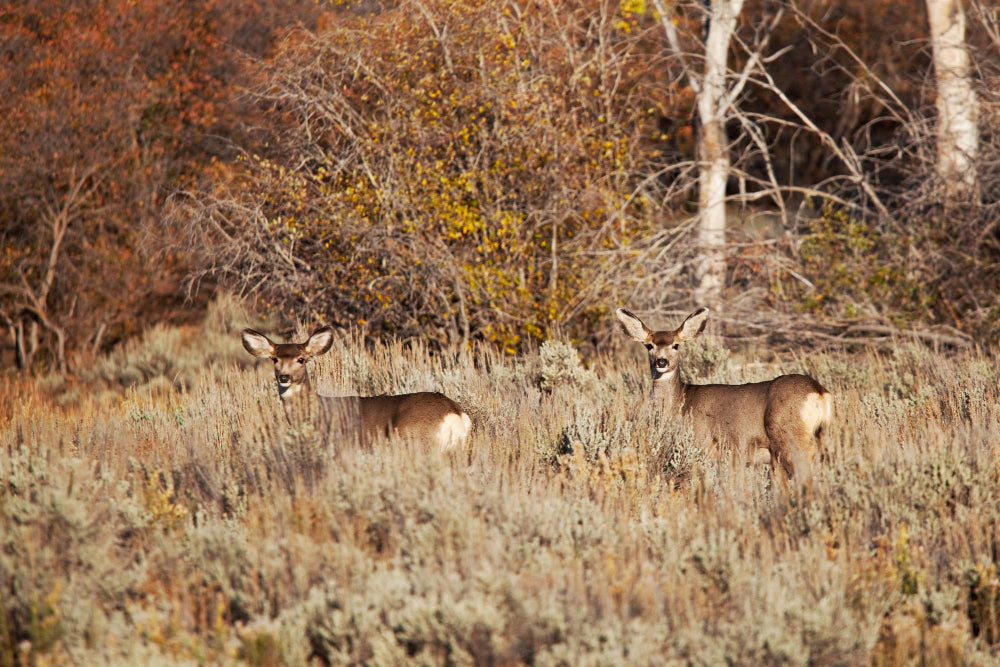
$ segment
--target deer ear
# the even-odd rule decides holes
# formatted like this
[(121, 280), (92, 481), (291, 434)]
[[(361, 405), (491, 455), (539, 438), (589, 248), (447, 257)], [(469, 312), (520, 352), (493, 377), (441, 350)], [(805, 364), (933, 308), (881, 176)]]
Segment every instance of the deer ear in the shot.
[(264, 335), (252, 329), (243, 329), (241, 333), (242, 344), (249, 353), (257, 357), (266, 357), (273, 356), (275, 348), (274, 344)]
[(636, 315), (624, 308), (617, 308), (616, 315), (620, 323), (625, 334), (637, 341), (643, 343), (647, 342), (652, 332), (648, 329)]
[(334, 332), (330, 326), (325, 326), (313, 332), (304, 346), (306, 353), (313, 357), (324, 353), (328, 351), (332, 345)]
[(675, 334), (675, 336), (678, 340), (683, 341), (693, 338), (700, 334), (706, 326), (709, 309), (702, 307), (695, 311), (687, 317)]

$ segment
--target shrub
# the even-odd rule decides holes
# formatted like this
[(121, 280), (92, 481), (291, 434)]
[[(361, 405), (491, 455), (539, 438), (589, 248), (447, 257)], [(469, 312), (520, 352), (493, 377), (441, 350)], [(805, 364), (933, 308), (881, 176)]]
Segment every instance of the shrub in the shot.
[[(244, 159), (245, 175), (229, 192), (216, 187), (183, 213), (199, 219), (206, 265), (242, 290), (256, 290), (268, 307), (405, 337), (418, 335), (441, 343), (484, 339), (514, 352), (528, 339), (541, 340), (555, 323), (565, 323), (572, 336), (592, 331), (633, 244), (654, 229), (653, 196), (635, 196), (637, 185), (659, 161), (666, 144), (656, 126), (680, 100), (650, 72), (655, 53), (646, 43), (648, 33), (623, 30), (613, 5), (586, 0), (552, 9), (505, 0), (468, 5), (423, 0), (403, 3), (373, 15), (339, 14), (314, 32), (297, 31), (284, 45), (256, 93), (286, 124), (275, 130), (281, 137)], [(649, 96), (657, 98), (657, 108), (637, 102)]]
[[(188, 662), (278, 664), (383, 662), (553, 664), (688, 663), (836, 663), (991, 662), (997, 650), (997, 513), (1000, 406), (993, 353), (948, 354), (905, 345), (888, 354), (836, 355), (817, 352), (806, 358), (838, 401), (809, 493), (777, 494), (766, 467), (750, 467), (741, 456), (709, 458), (687, 428), (648, 404), (646, 370), (635, 353), (598, 357), (584, 370), (566, 344), (546, 345), (552, 392), (538, 389), (542, 357), (512, 359), (491, 348), (434, 351), (398, 342), (368, 347), (357, 337), (344, 337), (316, 368), (316, 380), (339, 391), (369, 380), (381, 388), (459, 386), (475, 417), (469, 449), (444, 455), (410, 442), (357, 447), (333, 424), (285, 424), (269, 371), (232, 365), (194, 371), (190, 389), (136, 390), (62, 407), (50, 405), (36, 381), (17, 381), (13, 413), (0, 430), (0, 661), (112, 663)], [(707, 376), (738, 378), (755, 359), (726, 358), (714, 344), (704, 354)], [(580, 374), (587, 391), (569, 380)]]

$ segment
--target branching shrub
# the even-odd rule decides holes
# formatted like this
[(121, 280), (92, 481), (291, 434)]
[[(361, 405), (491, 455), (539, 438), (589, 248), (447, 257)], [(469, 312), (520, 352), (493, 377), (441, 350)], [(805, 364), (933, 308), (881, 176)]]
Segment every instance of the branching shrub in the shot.
[(656, 125), (686, 102), (662, 82), (646, 32), (623, 25), (617, 2), (583, 0), (556, 8), (503, 0), (464, 6), (430, 0), (410, 0), (372, 16), (339, 15), (315, 32), (293, 33), (267, 71), (257, 94), (286, 124), (269, 147), (246, 157), (244, 177), (229, 190), (215, 189), (184, 210), (184, 221), (194, 216), (206, 268), (284, 312), (406, 336), (419, 335), (440, 342), (482, 338), (515, 352), (526, 337), (541, 339), (555, 321), (566, 323), (572, 336), (588, 332), (603, 313), (608, 286), (615, 284), (634, 244), (654, 231), (656, 179), (645, 179), (665, 156), (670, 137)]
[(590, 370), (584, 367), (575, 348), (566, 342), (550, 340), (546, 340), (540, 347), (538, 353), (539, 370), (538, 387), (544, 391), (551, 392), (560, 388), (584, 392), (594, 391), (597, 379), (596, 375)]

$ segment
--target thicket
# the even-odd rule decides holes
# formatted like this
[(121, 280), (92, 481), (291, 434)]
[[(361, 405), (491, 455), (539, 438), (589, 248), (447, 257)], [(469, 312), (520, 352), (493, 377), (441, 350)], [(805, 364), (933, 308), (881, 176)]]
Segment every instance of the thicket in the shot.
[(664, 118), (685, 116), (690, 102), (670, 89), (655, 67), (661, 58), (645, 34), (633, 34), (615, 4), (588, 2), (557, 6), (525, 5), (502, 0), (467, 5), (444, 2), (402, 3), (398, 8), (375, 15), (338, 15), (314, 31), (295, 31), (283, 45), (280, 55), (264, 67), (265, 81), (257, 88), (258, 100), (287, 121), (261, 155), (245, 155), (246, 177), (195, 205), (197, 244), (213, 255), (208, 265), (248, 291), (257, 291), (270, 307), (343, 325), (363, 323), (372, 330), (449, 341), (487, 340), (515, 352), (525, 337), (537, 340), (556, 322), (571, 322), (575, 332), (594, 325), (604, 311), (608, 288), (618, 282), (631, 246), (643, 243), (658, 230), (652, 211), (661, 210), (641, 184), (654, 164), (669, 169), (681, 123), (659, 127)]
[[(685, 361), (700, 381), (755, 381), (781, 372), (808, 371), (836, 394), (836, 420), (825, 436), (822, 463), (809, 496), (774, 495), (768, 468), (709, 461), (684, 428), (647, 405), (648, 371), (640, 349), (604, 356), (585, 367), (567, 343), (547, 340), (537, 354), (513, 359), (488, 346), (429, 351), (422, 344), (366, 346), (358, 336), (343, 336), (312, 371), (317, 387), (328, 393), (442, 390), (463, 404), (474, 418), (470, 447), (450, 457), (398, 442), (360, 449), (283, 422), (269, 367), (236, 367), (231, 356), (241, 321), (222, 310), (201, 339), (202, 368), (190, 367), (185, 383), (169, 383), (173, 368), (129, 388), (81, 391), (28, 378), (0, 386), (0, 663), (201, 662), (274, 665), (420, 662), (424, 664), (558, 664), (771, 663), (982, 664), (996, 660), (1000, 645), (998, 567), (1000, 420), (995, 351), (942, 355), (914, 345), (848, 355), (817, 350), (766, 362), (709, 338)], [(155, 332), (125, 355), (103, 359), (100, 375), (127, 378), (142, 360), (168, 357), (185, 330)], [(66, 397), (63, 408), (51, 402), (54, 389)]]
[[(86, 5), (43, 0), (10, 6), (0, 24), (6, 57), (0, 108), (0, 309), (4, 367), (69, 369), (162, 321), (196, 321), (220, 284), (285, 319), (362, 327), (369, 334), (450, 342), (488, 341), (509, 352), (530, 350), (555, 329), (598, 348), (599, 323), (616, 304), (667, 314), (690, 311), (695, 248), (697, 114), (689, 74), (698, 67), (704, 28), (703, 3), (668, 3), (679, 50), (673, 49), (655, 3), (584, 0), (556, 5), (518, 2), (452, 3), (436, 0), (320, 4), (274, 0), (243, 8), (225, 0), (165, 8), (145, 2)], [(968, 34), (981, 106), (980, 188), (977, 201), (943, 203), (935, 174), (933, 94), (924, 15), (898, 3), (774, 3), (748, 2), (729, 56), (734, 80), (747, 75), (730, 117), (730, 237), (723, 322), (781, 342), (820, 338), (842, 342), (903, 332), (954, 345), (997, 339), (1000, 283), (997, 168), (998, 11), (982, 2), (968, 3)]]
[[(512, 352), (529, 348), (557, 326), (577, 340), (589, 340), (615, 300), (669, 313), (689, 303), (695, 248), (689, 233), (695, 188), (693, 97), (681, 59), (671, 55), (661, 18), (647, 4), (586, 0), (552, 7), (500, 0), (472, 6), (415, 0), (373, 12), (338, 13), (312, 31), (294, 31), (262, 69), (255, 99), (267, 109), (269, 142), (246, 151), (241, 179), (181, 201), (180, 221), (195, 221), (187, 247), (202, 252), (203, 275), (213, 276), (285, 314), (444, 344), (473, 339), (493, 342)], [(896, 5), (839, 7), (757, 4), (747, 9), (733, 59), (733, 71), (774, 52), (763, 77), (753, 70), (730, 123), (733, 211), (726, 313), (791, 339), (813, 334), (850, 339), (909, 328), (934, 329), (924, 337), (956, 344), (996, 337), (1000, 280), (996, 183), (985, 169), (980, 201), (946, 206), (937, 189), (924, 24)], [(999, 73), (988, 52), (995, 44), (995, 14), (981, 7), (970, 30), (986, 119), (998, 109), (991, 88)], [(699, 8), (681, 3), (674, 18), (693, 68), (702, 24)], [(983, 129), (983, 167), (997, 160), (995, 136), (987, 122)]]
[[(902, 77), (892, 58), (864, 61), (862, 49), (852, 54), (842, 39), (820, 38), (830, 54), (826, 66), (840, 73), (852, 71), (847, 63), (854, 59), (870, 63), (871, 71), (844, 88), (873, 108), (870, 122), (852, 132), (853, 145), (892, 215), (870, 216), (855, 200), (851, 206), (828, 204), (818, 208), (802, 226), (797, 268), (813, 283), (807, 286), (790, 274), (783, 276), (784, 284), (773, 283), (776, 290), (789, 289), (802, 309), (855, 321), (857, 331), (862, 320), (902, 328), (932, 325), (948, 339), (997, 340), (1000, 313), (1000, 183), (994, 176), (1000, 160), (1000, 138), (998, 131), (1000, 65), (994, 56), (1000, 39), (997, 8), (978, 3), (968, 3), (968, 36), (976, 93), (980, 101), (978, 173), (980, 190), (971, 198), (953, 202), (942, 196), (942, 185), (936, 172), (934, 90), (912, 72)], [(927, 48), (918, 43), (906, 45), (899, 55), (918, 63), (926, 59)], [(875, 13), (875, 19), (905, 25), (907, 21), (893, 21), (894, 16)], [(893, 94), (877, 90), (884, 84)], [(906, 11), (901, 4), (891, 11)]]
[(250, 4), (228, 0), (157, 2), (146, 0), (16, 0), (0, 4), (0, 165), (0, 324), (3, 328), (0, 365), (28, 370), (68, 369), (77, 355), (91, 358), (161, 322), (198, 321), (209, 299), (201, 297), (186, 303), (183, 282), (193, 266), (162, 225), (168, 197), (179, 188), (224, 179), (233, 156), (232, 142), (244, 143), (254, 123), (254, 106), (243, 103), (237, 92), (246, 82), (246, 59), (266, 56), (283, 26), (296, 23), (313, 24), (316, 8), (312, 1), (278, 0)]

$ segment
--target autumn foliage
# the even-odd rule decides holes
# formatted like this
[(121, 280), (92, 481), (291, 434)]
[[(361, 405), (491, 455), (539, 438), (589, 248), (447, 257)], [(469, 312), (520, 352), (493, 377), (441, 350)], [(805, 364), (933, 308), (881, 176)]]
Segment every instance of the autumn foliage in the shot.
[[(776, 484), (769, 465), (694, 439), (684, 419), (651, 405), (646, 357), (622, 336), (609, 310), (628, 305), (659, 327), (690, 311), (697, 258), (697, 83), (706, 25), (703, 0), (8, 0), (0, 4), (0, 664), (752, 664), (996, 664), (1000, 655), (1000, 402), (996, 345), (1000, 335), (1000, 9), (985, 0), (966, 0), (981, 127), (977, 196), (945, 201), (936, 172), (934, 91), (921, 4), (881, 0), (747, 0), (729, 52), (728, 155), (725, 301), (705, 335), (685, 344), (683, 368), (695, 383), (753, 383), (796, 371), (816, 377), (836, 398), (811, 485)], [(247, 326), (299, 341), (317, 324), (340, 325), (331, 353), (308, 362), (316, 391), (339, 396), (441, 391), (463, 406), (474, 424), (466, 449), (447, 453), (393, 438), (359, 448), (319, 422), (287, 423), (268, 362), (246, 354), (238, 332)]]
[[(587, 0), (556, 4), (498, 0), (477, 3), (419, 0), (314, 3), (306, 0), (180, 2), (36, 0), (5, 5), (0, 22), (5, 76), (0, 83), (0, 320), (6, 332), (0, 358), (5, 367), (71, 369), (74, 355), (105, 352), (153, 322), (191, 319), (220, 285), (248, 297), (286, 326), (298, 320), (360, 327), (373, 336), (421, 337), (440, 343), (485, 340), (514, 353), (561, 329), (580, 343), (591, 338), (612, 305), (626, 303), (649, 310), (689, 310), (695, 253), (690, 234), (697, 206), (695, 93), (692, 83), (705, 26), (701, 3)], [(741, 318), (773, 316), (835, 336), (857, 325), (944, 327), (961, 341), (996, 338), (1000, 310), (991, 299), (1000, 285), (995, 132), (1000, 71), (988, 54), (1000, 41), (995, 14), (981, 2), (970, 5), (969, 39), (983, 103), (982, 199), (958, 210), (943, 208), (933, 188), (933, 89), (929, 85), (925, 18), (897, 3), (747, 3), (730, 54), (733, 81), (747, 73), (727, 126), (731, 159), (727, 306)]]
[(209, 241), (194, 245), (224, 249), (226, 273), (282, 311), (345, 325), (360, 323), (390, 334), (430, 336), (440, 341), (482, 338), (516, 351), (525, 336), (539, 338), (558, 321), (584, 326), (606, 310), (605, 291), (631, 244), (655, 231), (643, 180), (652, 164), (665, 163), (673, 137), (657, 125), (663, 117), (684, 116), (687, 100), (655, 75), (656, 52), (640, 34), (632, 34), (616, 6), (591, 1), (548, 8), (498, 0), (481, 4), (411, 3), (377, 16), (337, 14), (314, 32), (295, 32), (265, 70), (257, 98), (286, 123), (271, 144), (244, 158), (246, 177), (196, 211)]
[(180, 282), (188, 267), (185, 258), (160, 252), (164, 238), (157, 228), (168, 194), (207, 176), (213, 161), (227, 156), (227, 143), (240, 135), (245, 113), (235, 94), (242, 60), (250, 53), (264, 54), (277, 25), (309, 15), (310, 8), (280, 17), (274, 12), (287, 3), (253, 4), (226, 1), (170, 3), (120, 0), (85, 2), (39, 0), (4, 4), (0, 14), (3, 76), (0, 83), (0, 321), (8, 331), (18, 365), (66, 366), (64, 345), (96, 352), (142, 330), (146, 321), (176, 318), (184, 297)]

